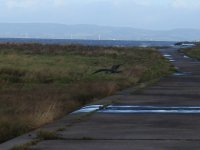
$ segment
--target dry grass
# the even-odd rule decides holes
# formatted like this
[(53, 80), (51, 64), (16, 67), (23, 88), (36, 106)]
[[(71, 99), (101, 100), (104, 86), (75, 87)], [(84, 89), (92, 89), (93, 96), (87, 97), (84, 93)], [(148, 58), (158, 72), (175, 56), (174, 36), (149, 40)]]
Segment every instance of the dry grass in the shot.
[[(171, 65), (157, 52), (153, 49), (145, 48), (127, 48), (101, 47), (74, 45), (52, 45), (30, 44), (14, 44), (8, 43), (6, 44), (0, 44), (0, 113), (0, 142), (4, 141), (22, 134), (32, 129), (34, 129), (51, 122), (60, 117), (76, 109), (81, 106), (107, 96), (111, 95), (117, 91), (127, 87), (132, 86), (140, 82), (158, 78), (169, 73), (171, 70)], [(92, 73), (97, 69), (111, 66), (114, 64), (123, 64), (122, 68), (123, 72), (120, 74), (109, 74), (101, 73), (93, 75)]]

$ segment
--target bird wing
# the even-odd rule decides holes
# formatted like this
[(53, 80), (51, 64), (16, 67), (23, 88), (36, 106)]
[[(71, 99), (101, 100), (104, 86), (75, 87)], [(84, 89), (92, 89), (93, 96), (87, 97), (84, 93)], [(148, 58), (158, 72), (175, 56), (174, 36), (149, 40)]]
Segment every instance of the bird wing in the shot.
[(98, 72), (103, 72), (110, 71), (110, 69), (100, 69), (96, 71), (92, 74), (100, 73)]
[(118, 68), (122, 65), (120, 64), (118, 65), (113, 65), (111, 68), (111, 70), (115, 70), (120, 69)]

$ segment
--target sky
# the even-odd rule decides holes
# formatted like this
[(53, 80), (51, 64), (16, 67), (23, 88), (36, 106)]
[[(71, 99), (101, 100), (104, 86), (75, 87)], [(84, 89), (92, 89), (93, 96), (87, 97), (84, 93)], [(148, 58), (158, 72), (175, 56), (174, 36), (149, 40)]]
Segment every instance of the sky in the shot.
[(200, 0), (0, 0), (0, 22), (25, 23), (49, 23), (72, 24), (90, 24), (110, 26), (125, 26), (144, 29), (163, 30), (182, 28), (191, 28), (200, 29)]

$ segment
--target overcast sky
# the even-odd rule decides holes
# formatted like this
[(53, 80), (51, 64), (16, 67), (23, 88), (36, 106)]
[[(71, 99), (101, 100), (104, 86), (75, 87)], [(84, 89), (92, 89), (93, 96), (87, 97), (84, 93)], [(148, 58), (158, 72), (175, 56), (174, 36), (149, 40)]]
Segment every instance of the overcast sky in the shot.
[(51, 23), (74, 24), (91, 24), (111, 26), (129, 26), (137, 28), (154, 29), (163, 29), (186, 28), (196, 28), (200, 29), (200, 0), (0, 0), (0, 22), (32, 22)]

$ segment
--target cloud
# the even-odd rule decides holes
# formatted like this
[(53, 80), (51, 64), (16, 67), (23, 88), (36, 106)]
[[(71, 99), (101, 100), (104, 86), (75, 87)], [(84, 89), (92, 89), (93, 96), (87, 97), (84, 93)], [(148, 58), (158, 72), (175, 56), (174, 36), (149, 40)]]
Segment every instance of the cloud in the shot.
[(54, 7), (73, 6), (80, 5), (87, 6), (85, 5), (104, 3), (110, 5), (112, 5), (112, 7), (117, 7), (130, 5), (134, 6), (143, 7), (148, 7), (163, 6), (167, 5), (173, 8), (182, 9), (189, 9), (194, 8), (192, 9), (200, 8), (200, 1), (198, 0), (0, 0), (1, 6), (3, 3), (6, 7), (11, 8), (22, 8), (41, 7), (47, 6)]
[(177, 9), (192, 10), (196, 9), (200, 9), (200, 1), (198, 0), (175, 0), (173, 1), (172, 2), (172, 7)]
[(58, 7), (65, 6), (66, 4), (66, 0), (53, 0), (52, 4), (53, 2), (53, 6), (54, 5)]
[(26, 9), (33, 8), (37, 8), (50, 7), (48, 8), (55, 7), (61, 7), (65, 6), (70, 2), (71, 2), (70, 0), (66, 1), (67, 0), (0, 0), (0, 3), (6, 7), (6, 8), (13, 9), (19, 8)]
[(189, 27), (197, 26), (199, 29), (200, 23), (197, 19), (200, 14), (200, 0), (0, 0), (0, 16), (1, 22), (50, 22), (70, 24), (96, 24), (113, 26), (129, 26), (145, 28), (172, 28), (180, 26)]
[(5, 6), (12, 9), (13, 8), (27, 8), (32, 7), (35, 3), (35, 1), (29, 0), (5, 0), (4, 2)]

